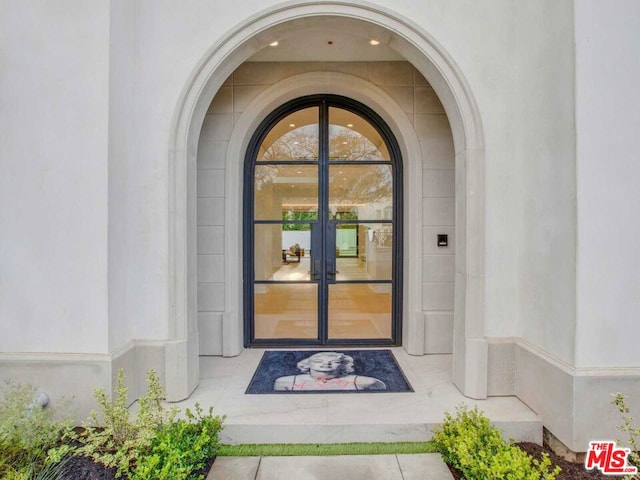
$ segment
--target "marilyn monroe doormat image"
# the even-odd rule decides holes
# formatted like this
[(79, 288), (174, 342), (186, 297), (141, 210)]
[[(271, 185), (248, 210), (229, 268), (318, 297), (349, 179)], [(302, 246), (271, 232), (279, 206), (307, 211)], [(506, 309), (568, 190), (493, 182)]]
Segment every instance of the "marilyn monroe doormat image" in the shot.
[(305, 351), (266, 351), (245, 393), (252, 394), (303, 393), (413, 392), (413, 390), (390, 350), (339, 350)]

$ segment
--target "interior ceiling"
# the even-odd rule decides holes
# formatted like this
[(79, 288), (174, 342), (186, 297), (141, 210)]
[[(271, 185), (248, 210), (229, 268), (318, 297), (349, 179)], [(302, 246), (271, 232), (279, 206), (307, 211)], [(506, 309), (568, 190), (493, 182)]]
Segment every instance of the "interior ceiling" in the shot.
[[(364, 136), (374, 145), (388, 154), (384, 141), (376, 129), (366, 120), (358, 115), (343, 109), (334, 107), (329, 107), (329, 121), (330, 125), (341, 126), (352, 130)], [(292, 113), (276, 124), (269, 132), (265, 138), (260, 148), (259, 156), (275, 142), (292, 129), (310, 125), (317, 125), (319, 121), (319, 111), (317, 107), (310, 107)]]
[[(292, 23), (289, 28), (279, 28), (277, 34), (269, 38), (269, 43), (276, 40), (278, 44), (275, 48), (268, 45), (248, 59), (248, 61), (265, 62), (288, 61), (292, 62), (309, 61), (399, 61), (406, 60), (389, 46), (393, 36), (387, 29), (361, 21), (339, 17), (315, 17)], [(371, 39), (379, 41), (379, 45), (374, 46), (370, 44)]]

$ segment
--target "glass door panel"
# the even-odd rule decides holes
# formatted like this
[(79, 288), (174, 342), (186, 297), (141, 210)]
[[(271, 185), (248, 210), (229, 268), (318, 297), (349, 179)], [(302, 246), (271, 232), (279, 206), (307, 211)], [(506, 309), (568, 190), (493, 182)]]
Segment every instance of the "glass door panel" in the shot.
[(336, 229), (336, 281), (392, 281), (393, 265), (393, 227), (391, 223), (372, 224), (368, 223), (361, 223), (357, 224), (337, 224)]
[(257, 162), (266, 161), (272, 162), (310, 160), (317, 161), (319, 153), (319, 107), (311, 107), (294, 112), (278, 122), (266, 135), (259, 148), (257, 158)]
[(352, 220), (341, 222), (331, 222), (328, 230), (329, 234), (327, 246), (336, 257), (329, 258), (328, 313), (328, 340), (343, 340), (348, 338), (362, 340), (391, 340), (393, 331), (392, 299), (393, 273), (392, 223), (356, 223)]
[(316, 106), (295, 111), (276, 122), (264, 136), (258, 149), (253, 172), (253, 336), (255, 340), (302, 339), (317, 340), (319, 336), (319, 284), (311, 278), (312, 256), (312, 242), (311, 233), (319, 218), (319, 108)]
[(254, 236), (256, 240), (254, 247), (254, 281), (262, 281), (305, 282), (311, 281), (310, 273), (311, 263), (311, 224), (289, 223), (273, 224), (255, 224)]
[(293, 212), (309, 214), (304, 219), (318, 219), (318, 164), (308, 165), (290, 164), (278, 165), (268, 164), (255, 166), (254, 183), (254, 219), (259, 220), (283, 220), (283, 214)]
[(319, 261), (315, 259), (312, 245), (317, 243), (311, 233), (320, 231), (314, 223), (299, 223), (294, 221), (278, 223), (256, 223), (254, 227), (254, 289), (254, 339), (259, 340), (282, 339), (317, 339), (319, 330), (318, 292), (319, 285), (316, 272)]
[(329, 284), (328, 333), (329, 339), (392, 339), (392, 294), (391, 283), (385, 284), (347, 283)]
[(369, 121), (354, 113), (341, 108), (329, 107), (329, 161), (368, 161), (375, 160), (390, 161), (390, 155), (384, 140), (378, 131)]
[(318, 285), (311, 284), (256, 284), (254, 288), (254, 331), (256, 339), (316, 339), (318, 335), (318, 313), (317, 309)]
[(364, 220), (377, 220), (382, 219), (388, 214), (390, 221), (393, 204), (393, 178), (391, 165), (385, 164), (342, 165), (329, 165), (329, 218), (341, 220), (353, 219)]

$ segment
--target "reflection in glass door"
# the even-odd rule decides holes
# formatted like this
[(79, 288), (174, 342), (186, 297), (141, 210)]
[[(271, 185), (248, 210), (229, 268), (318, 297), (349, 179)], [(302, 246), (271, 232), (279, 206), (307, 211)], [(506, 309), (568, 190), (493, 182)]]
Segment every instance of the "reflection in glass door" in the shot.
[(252, 140), (248, 151), (245, 172), (245, 339), (247, 345), (312, 344), (397, 344), (400, 338), (401, 268), (401, 242), (399, 238), (401, 186), (401, 169), (398, 147), (385, 124), (368, 108), (342, 97), (314, 95), (289, 103), (267, 118)]

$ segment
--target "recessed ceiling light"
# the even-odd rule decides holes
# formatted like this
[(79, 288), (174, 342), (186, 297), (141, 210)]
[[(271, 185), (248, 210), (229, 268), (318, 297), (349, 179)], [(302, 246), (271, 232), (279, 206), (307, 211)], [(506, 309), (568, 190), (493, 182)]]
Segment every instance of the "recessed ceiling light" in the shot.
[(378, 40), (372, 39), (371, 38), (370, 43), (372, 46), (376, 46), (380, 44), (380, 42)]
[(290, 123), (289, 126), (290, 127), (292, 128), (296, 126), (294, 123)]
[(272, 42), (268, 45), (271, 47), (277, 47), (278, 45), (278, 41), (273, 41), (275, 42)]
[(347, 126), (348, 128), (352, 128), (354, 126), (352, 125), (354, 124), (351, 123), (347, 124)]

